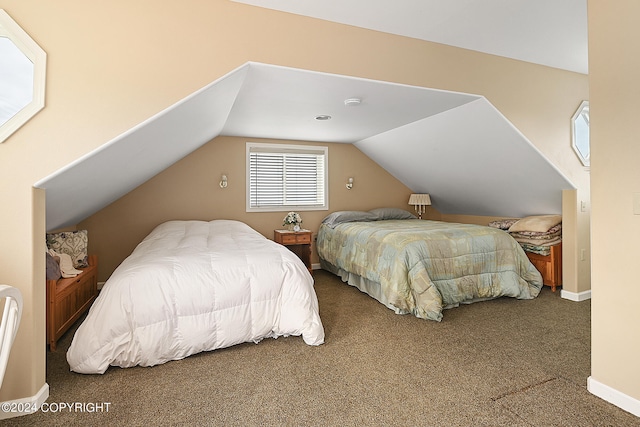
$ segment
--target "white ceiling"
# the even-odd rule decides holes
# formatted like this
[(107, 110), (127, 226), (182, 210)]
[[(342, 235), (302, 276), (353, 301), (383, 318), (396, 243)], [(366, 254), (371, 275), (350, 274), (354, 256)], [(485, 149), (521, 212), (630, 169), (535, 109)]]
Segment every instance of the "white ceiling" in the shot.
[(287, 0), (231, 0), (237, 2), (321, 19), (473, 50), (586, 74), (588, 70), (587, 45), (587, 0), (325, 0), (321, 1)]
[[(373, 136), (464, 104), (480, 97), (472, 95), (336, 75), (283, 67), (269, 66), (263, 64), (253, 63), (248, 66), (249, 70), (236, 96), (232, 109), (223, 126), (221, 134), (231, 136), (346, 143), (354, 143)], [(351, 98), (362, 100), (359, 106), (346, 106), (344, 101)], [(327, 122), (314, 119), (319, 115), (327, 115), (332, 117)]]
[[(331, 142), (352, 143), (413, 191), (430, 193), (435, 208), (444, 213), (514, 216), (561, 212), (561, 190), (574, 186), (482, 96), (458, 93), (255, 63), (247, 63), (78, 160), (36, 183), (36, 187), (46, 189), (46, 221), (48, 230), (76, 224), (109, 204), (219, 135)], [(362, 103), (354, 107), (345, 105), (344, 99), (359, 97)], [(315, 117), (322, 114), (332, 115), (331, 121), (316, 121)]]

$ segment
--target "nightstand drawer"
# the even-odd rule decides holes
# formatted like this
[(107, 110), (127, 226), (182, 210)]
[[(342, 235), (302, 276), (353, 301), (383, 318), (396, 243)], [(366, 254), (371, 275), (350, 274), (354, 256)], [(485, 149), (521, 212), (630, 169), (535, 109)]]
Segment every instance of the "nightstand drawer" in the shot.
[(310, 243), (311, 241), (311, 237), (309, 233), (306, 233), (302, 234), (284, 234), (282, 237), (282, 243), (285, 244), (301, 244)]
[(306, 233), (302, 234), (296, 234), (295, 237), (295, 243), (300, 244), (311, 243), (311, 234), (309, 233)]
[(278, 243), (286, 245), (297, 244), (311, 244), (311, 232), (307, 231), (295, 232), (276, 230), (274, 240)]
[(283, 234), (281, 238), (281, 243), (284, 244), (295, 244), (296, 242), (296, 235), (294, 234)]

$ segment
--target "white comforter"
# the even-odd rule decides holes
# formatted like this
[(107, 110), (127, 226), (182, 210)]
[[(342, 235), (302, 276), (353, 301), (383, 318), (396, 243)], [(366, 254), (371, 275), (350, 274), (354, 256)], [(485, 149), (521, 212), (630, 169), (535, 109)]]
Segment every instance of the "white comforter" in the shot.
[(110, 365), (123, 367), (150, 366), (184, 358), (193, 354), (246, 342), (257, 342), (267, 337), (301, 335), (308, 345), (321, 345), (324, 340), (324, 331), (319, 315), (317, 298), (313, 286), (313, 279), (303, 263), (288, 249), (264, 237), (244, 223), (228, 220), (208, 221), (171, 221), (160, 225), (146, 237), (108, 279), (84, 321), (78, 329), (67, 353), (67, 359), (72, 371), (83, 373), (104, 373)]

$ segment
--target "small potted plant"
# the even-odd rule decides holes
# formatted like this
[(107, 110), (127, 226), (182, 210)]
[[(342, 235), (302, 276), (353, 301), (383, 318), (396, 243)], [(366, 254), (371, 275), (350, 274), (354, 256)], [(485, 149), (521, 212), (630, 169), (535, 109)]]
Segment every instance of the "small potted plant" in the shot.
[(288, 230), (293, 231), (299, 231), (300, 229), (300, 224), (302, 223), (302, 219), (299, 213), (295, 212), (290, 212), (284, 217), (283, 222), (283, 226), (286, 226)]

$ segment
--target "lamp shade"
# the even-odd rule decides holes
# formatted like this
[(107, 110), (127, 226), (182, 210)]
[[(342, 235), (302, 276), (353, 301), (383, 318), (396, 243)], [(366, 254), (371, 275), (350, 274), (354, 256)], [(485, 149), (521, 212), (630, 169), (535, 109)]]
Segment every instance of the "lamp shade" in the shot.
[(411, 194), (410, 197), (408, 204), (410, 205), (419, 206), (427, 206), (431, 205), (431, 202), (429, 194)]

